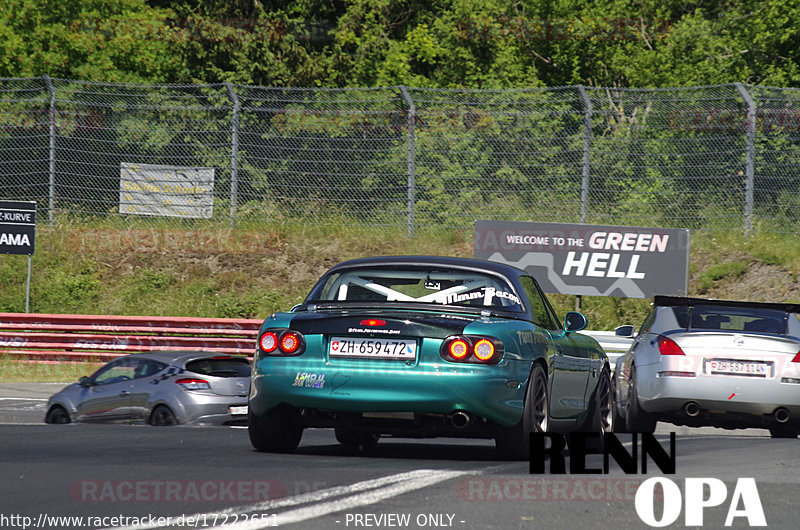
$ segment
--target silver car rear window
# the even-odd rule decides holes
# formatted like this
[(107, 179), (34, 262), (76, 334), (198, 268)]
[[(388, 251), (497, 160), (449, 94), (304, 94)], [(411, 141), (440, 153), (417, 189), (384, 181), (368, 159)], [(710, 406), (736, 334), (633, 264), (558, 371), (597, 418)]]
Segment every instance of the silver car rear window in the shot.
[(251, 367), (249, 361), (245, 358), (223, 357), (217, 357), (215, 358), (205, 358), (191, 361), (186, 364), (187, 370), (198, 374), (219, 377), (249, 377), (251, 374)]
[(786, 335), (788, 313), (779, 310), (739, 307), (729, 307), (713, 305), (697, 305), (690, 307), (674, 307), (674, 312), (680, 326), (689, 329), (712, 330), (739, 332), (752, 332)]

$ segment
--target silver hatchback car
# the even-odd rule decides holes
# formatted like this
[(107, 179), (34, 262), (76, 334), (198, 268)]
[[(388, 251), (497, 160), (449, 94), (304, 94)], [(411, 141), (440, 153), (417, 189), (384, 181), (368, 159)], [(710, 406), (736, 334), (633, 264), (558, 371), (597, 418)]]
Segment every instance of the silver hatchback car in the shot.
[[(680, 297), (656, 296), (652, 307), (628, 352), (618, 358), (612, 384), (615, 397), (615, 431), (625, 427), (632, 432), (653, 432), (657, 421), (693, 426), (713, 426), (732, 429), (754, 427), (768, 428), (773, 437), (798, 437), (800, 427), (800, 304), (761, 303)], [(633, 337), (633, 326), (620, 326), (617, 335)]]
[(48, 401), (45, 423), (95, 422), (130, 423), (143, 423), (160, 426), (182, 424), (246, 425), (247, 419), (247, 402), (250, 385), (251, 365), (247, 358), (197, 351), (184, 352), (157, 352), (127, 355), (107, 363), (89, 377), (84, 377), (55, 394)]

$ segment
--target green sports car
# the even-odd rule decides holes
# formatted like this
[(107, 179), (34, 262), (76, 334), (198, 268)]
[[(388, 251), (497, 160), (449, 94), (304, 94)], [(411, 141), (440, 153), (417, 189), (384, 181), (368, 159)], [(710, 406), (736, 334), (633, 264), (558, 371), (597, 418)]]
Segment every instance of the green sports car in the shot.
[(422, 256), (360, 258), (335, 265), (320, 278), (302, 304), (266, 318), (259, 332), (249, 400), (249, 434), (252, 445), (259, 451), (290, 452), (298, 447), (304, 427), (333, 428), (338, 442), (363, 449), (375, 445), (381, 436), (494, 438), (501, 458), (528, 459), (529, 432), (611, 431), (610, 361), (595, 339), (577, 332), (586, 327), (586, 317), (571, 310), (561, 322), (534, 278), (524, 271), (508, 265), (476, 259)]

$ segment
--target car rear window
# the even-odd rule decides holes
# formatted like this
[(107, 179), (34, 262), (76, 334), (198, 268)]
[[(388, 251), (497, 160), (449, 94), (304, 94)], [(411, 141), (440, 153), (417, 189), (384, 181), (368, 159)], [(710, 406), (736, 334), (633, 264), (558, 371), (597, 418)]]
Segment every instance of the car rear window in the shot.
[(186, 364), (187, 370), (198, 374), (219, 377), (249, 377), (251, 374), (251, 367), (249, 361), (245, 358), (223, 357), (205, 358), (191, 361)]
[(522, 311), (521, 300), (511, 285), (499, 277), (477, 271), (467, 270), (454, 270), (420, 267), (377, 267), (352, 269), (332, 274), (311, 293), (306, 302), (321, 302), (325, 301), (371, 303), (378, 305), (388, 302), (421, 303), (464, 306), (489, 307), (512, 311)]
[(788, 313), (776, 310), (752, 308), (696, 305), (691, 307), (675, 307), (674, 311), (680, 326), (688, 329), (692, 329), (783, 334), (787, 333), (787, 325)]

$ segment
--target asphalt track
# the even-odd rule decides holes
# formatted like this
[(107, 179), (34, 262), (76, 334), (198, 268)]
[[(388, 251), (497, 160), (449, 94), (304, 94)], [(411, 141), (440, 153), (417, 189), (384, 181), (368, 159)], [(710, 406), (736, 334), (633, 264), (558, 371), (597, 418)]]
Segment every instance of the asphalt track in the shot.
[[(800, 440), (771, 440), (761, 431), (723, 431), (716, 429), (680, 429), (660, 424), (659, 433), (676, 432), (676, 475), (664, 475), (651, 461), (647, 475), (625, 475), (612, 460), (607, 474), (530, 475), (527, 462), (505, 462), (497, 459), (492, 442), (449, 439), (384, 439), (370, 454), (352, 453), (337, 444), (330, 430), (307, 430), (296, 453), (285, 455), (256, 453), (250, 446), (246, 429), (96, 425), (43, 425), (45, 397), (58, 390), (59, 385), (0, 385), (0, 528), (219, 528), (236, 529), (277, 527), (327, 529), (372, 528), (554, 528), (648, 528), (637, 513), (633, 499), (644, 479), (666, 476), (683, 492), (686, 478), (718, 478), (726, 489), (724, 502), (704, 510), (703, 527), (722, 528), (739, 478), (752, 477), (769, 528), (796, 528), (800, 515), (796, 494), (800, 480)], [(587, 456), (587, 468), (602, 470), (602, 455)], [(733, 527), (748, 527), (748, 519), (743, 514), (733, 518)], [(685, 508), (671, 527), (685, 527)], [(666, 448), (669, 436), (660, 433), (659, 439)], [(661, 517), (661, 503), (657, 500), (654, 514)], [(629, 434), (620, 437), (630, 447)]]

